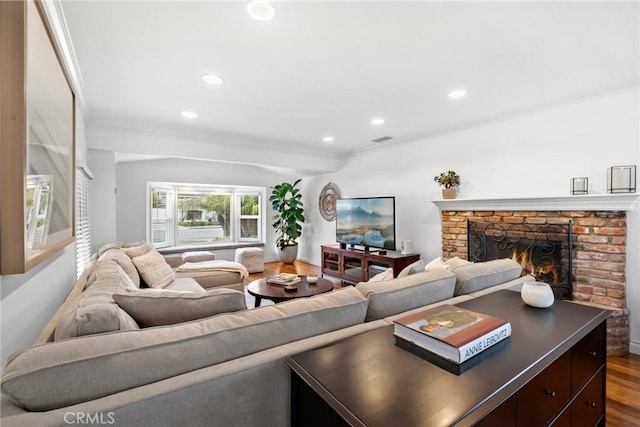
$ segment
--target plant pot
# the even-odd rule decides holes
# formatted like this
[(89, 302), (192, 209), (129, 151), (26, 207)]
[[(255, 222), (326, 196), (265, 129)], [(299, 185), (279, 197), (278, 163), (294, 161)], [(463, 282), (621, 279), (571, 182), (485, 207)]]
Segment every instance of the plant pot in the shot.
[(448, 188), (443, 188), (442, 191), (442, 195), (443, 199), (455, 199), (456, 197), (456, 190), (455, 188), (451, 188), (447, 189)]
[(286, 264), (293, 264), (297, 258), (298, 248), (298, 244), (292, 245), (284, 246), (284, 248), (280, 249), (279, 253), (279, 257), (282, 262)]

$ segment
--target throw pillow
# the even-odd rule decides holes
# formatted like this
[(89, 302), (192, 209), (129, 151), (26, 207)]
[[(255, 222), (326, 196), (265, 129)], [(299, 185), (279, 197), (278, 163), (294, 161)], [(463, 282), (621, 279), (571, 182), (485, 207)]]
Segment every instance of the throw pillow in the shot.
[(192, 251), (188, 252), (184, 252), (182, 255), (182, 262), (185, 263), (189, 262), (193, 263), (206, 261), (215, 260), (216, 258), (214, 253), (207, 251)]
[(170, 265), (165, 260), (163, 256), (153, 249), (140, 256), (133, 257), (132, 260), (142, 278), (149, 287), (154, 288), (163, 288), (165, 287), (174, 281), (174, 273)]
[(142, 327), (169, 325), (195, 320), (212, 316), (222, 313), (233, 312), (246, 309), (245, 297), (243, 292), (225, 288), (210, 289), (205, 292), (181, 292), (162, 289), (152, 289), (136, 290), (124, 293), (113, 294), (113, 297), (117, 304), (123, 309)]
[(134, 258), (145, 254), (152, 250), (155, 251), (155, 247), (151, 243), (144, 243), (141, 245), (130, 247), (123, 247), (122, 249), (130, 258)]
[(444, 262), (452, 268), (450, 269), (454, 269), (461, 266), (472, 264), (470, 261), (462, 259), (456, 256), (456, 257), (447, 260), (447, 261)]
[(115, 261), (130, 278), (136, 288), (140, 288), (140, 277), (138, 272), (130, 257), (129, 258), (121, 249), (113, 248), (104, 252), (97, 260), (104, 260), (109, 259)]
[(427, 264), (425, 268), (425, 271), (429, 271), (437, 269), (440, 269), (451, 270), (451, 266), (447, 265), (442, 259), (442, 257), (438, 257)]
[(374, 282), (380, 282), (389, 280), (393, 279), (393, 270), (392, 268), (388, 268), (388, 269), (370, 278), (367, 283)]
[(417, 273), (426, 271), (425, 270), (425, 264), (424, 260), (419, 260), (404, 268), (398, 275), (397, 278), (401, 278)]

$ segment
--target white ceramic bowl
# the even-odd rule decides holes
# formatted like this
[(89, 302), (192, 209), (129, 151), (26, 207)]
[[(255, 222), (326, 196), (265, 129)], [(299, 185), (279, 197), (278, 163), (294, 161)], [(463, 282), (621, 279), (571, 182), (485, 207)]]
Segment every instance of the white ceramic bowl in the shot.
[(307, 277), (306, 278), (308, 283), (317, 283), (318, 279), (319, 279), (317, 275), (307, 275)]
[(522, 286), (521, 295), (522, 300), (528, 305), (539, 308), (546, 308), (551, 306), (554, 302), (554, 294), (549, 284), (541, 282), (526, 282)]

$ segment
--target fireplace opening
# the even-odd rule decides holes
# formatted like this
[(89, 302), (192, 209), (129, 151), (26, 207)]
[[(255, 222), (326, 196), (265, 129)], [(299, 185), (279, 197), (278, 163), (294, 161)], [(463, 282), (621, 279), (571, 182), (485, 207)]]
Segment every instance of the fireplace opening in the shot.
[(468, 260), (475, 262), (480, 262), (503, 258), (511, 258), (522, 266), (522, 275), (531, 275), (538, 281), (548, 283), (552, 288), (557, 299), (572, 299), (572, 240), (571, 221), (566, 225), (546, 225), (542, 226), (474, 221), (469, 221), (467, 225), (468, 229)]

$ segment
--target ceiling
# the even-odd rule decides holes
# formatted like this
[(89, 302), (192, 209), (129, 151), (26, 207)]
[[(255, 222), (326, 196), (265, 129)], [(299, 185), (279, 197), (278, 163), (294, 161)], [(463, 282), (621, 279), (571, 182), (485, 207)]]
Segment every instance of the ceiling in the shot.
[[(390, 1), (272, 1), (277, 16), (267, 23), (254, 20), (246, 13), (246, 1), (81, 1), (59, 0), (79, 69), (79, 83), (87, 125), (153, 132), (209, 140), (224, 140), (276, 150), (301, 150), (341, 157), (384, 144), (414, 140), (602, 95), (639, 84), (639, 2), (475, 1), (468, 2)], [(224, 79), (224, 85), (208, 86), (198, 78), (204, 73), (216, 73)], [(450, 99), (447, 92), (462, 87), (468, 92), (464, 98)], [(188, 120), (179, 114), (184, 110), (194, 110), (200, 117)], [(373, 117), (384, 117), (384, 125), (370, 125)], [(381, 144), (371, 141), (384, 136), (394, 138)], [(329, 145), (321, 140), (328, 134), (336, 139)]]

